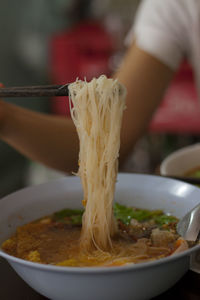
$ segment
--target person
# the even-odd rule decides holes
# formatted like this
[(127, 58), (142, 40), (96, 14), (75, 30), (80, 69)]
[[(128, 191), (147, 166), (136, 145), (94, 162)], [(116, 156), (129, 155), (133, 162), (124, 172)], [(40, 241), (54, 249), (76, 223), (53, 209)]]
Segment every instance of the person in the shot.
[[(166, 89), (183, 58), (186, 56), (193, 66), (195, 71), (197, 85), (200, 91), (200, 2), (195, 0), (167, 0), (163, 1), (157, 0), (144, 0), (141, 4), (134, 24), (125, 41), (129, 44), (129, 48), (119, 68), (113, 76), (126, 86), (128, 92), (127, 97), (127, 108), (124, 114), (122, 127), (120, 157), (123, 161), (131, 151), (136, 142), (144, 133), (154, 112), (158, 106)], [(2, 101), (0, 103), (0, 138), (30, 158), (43, 163), (50, 167), (64, 172), (76, 170), (78, 158), (78, 139), (75, 128), (71, 120), (30, 111)]]

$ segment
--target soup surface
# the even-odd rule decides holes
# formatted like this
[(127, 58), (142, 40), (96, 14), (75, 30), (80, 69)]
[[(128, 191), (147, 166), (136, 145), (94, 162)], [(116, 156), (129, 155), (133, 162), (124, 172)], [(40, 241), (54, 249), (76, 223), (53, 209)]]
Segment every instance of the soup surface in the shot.
[(188, 243), (178, 236), (176, 230), (177, 218), (166, 214), (159, 210), (152, 211), (128, 207), (115, 203), (114, 208), (114, 214), (117, 221), (118, 229), (118, 233), (112, 240), (112, 248), (107, 252), (97, 249), (92, 252), (88, 253), (82, 251), (80, 246), (80, 239), (83, 210), (77, 210), (65, 209), (20, 227), (19, 227), (14, 235), (2, 244), (2, 249), (9, 254), (20, 258), (34, 262), (64, 266), (84, 267), (85, 266), (118, 266), (128, 264), (138, 263), (162, 258), (184, 250), (188, 248)]

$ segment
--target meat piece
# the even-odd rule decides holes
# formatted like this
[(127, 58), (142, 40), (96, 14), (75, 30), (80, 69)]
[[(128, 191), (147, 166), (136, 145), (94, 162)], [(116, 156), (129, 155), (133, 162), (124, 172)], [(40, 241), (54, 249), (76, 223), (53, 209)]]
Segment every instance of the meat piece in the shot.
[(124, 223), (119, 220), (118, 221), (118, 226), (120, 230), (120, 234), (123, 238), (130, 239), (134, 241), (137, 241), (138, 239), (145, 238), (150, 238), (151, 234), (153, 228), (155, 228), (155, 224), (152, 224), (148, 222), (142, 223), (141, 223), (134, 219), (132, 219), (130, 225), (125, 225)]
[(174, 243), (177, 238), (177, 235), (169, 231), (161, 230), (157, 228), (155, 229), (153, 229), (151, 235), (151, 239), (153, 246), (162, 247), (168, 247), (169, 245)]

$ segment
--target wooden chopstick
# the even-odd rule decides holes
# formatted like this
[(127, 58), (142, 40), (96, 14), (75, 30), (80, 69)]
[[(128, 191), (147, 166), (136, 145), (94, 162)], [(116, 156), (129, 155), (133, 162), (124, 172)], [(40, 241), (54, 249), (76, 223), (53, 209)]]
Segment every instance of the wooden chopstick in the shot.
[(0, 97), (40, 97), (47, 96), (45, 97), (58, 96), (68, 96), (68, 84), (63, 84), (65, 85), (53, 85), (33, 86), (24, 86), (12, 87), (0, 88)]

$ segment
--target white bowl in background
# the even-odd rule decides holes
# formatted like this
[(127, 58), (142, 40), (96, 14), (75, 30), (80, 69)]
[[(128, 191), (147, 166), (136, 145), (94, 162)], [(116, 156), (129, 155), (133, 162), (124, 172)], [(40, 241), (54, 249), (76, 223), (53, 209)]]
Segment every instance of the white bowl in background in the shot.
[[(133, 265), (117, 267), (87, 267), (83, 268), (77, 267), (62, 267), (49, 265), (45, 265), (23, 260), (9, 255), (1, 250), (0, 255), (7, 260), (17, 273), (34, 289), (38, 292), (47, 297), (54, 300), (63, 300), (67, 299), (74, 300), (108, 300), (112, 299), (119, 300), (141, 300), (150, 299), (162, 293), (171, 287), (188, 271), (190, 258), (191, 254), (200, 249), (200, 244), (182, 253), (155, 261)], [(72, 208), (81, 208), (82, 190), (79, 178), (71, 176), (40, 185), (27, 188), (12, 194), (4, 198), (0, 202), (0, 243), (11, 236), (15, 231), (18, 226), (67, 207)], [(169, 212), (180, 218), (200, 202), (200, 189), (194, 186), (175, 180), (150, 175), (128, 174), (119, 174), (116, 189), (115, 200), (122, 204), (149, 209), (162, 209), (166, 212)]]
[(162, 175), (170, 175), (179, 176), (184, 175), (184, 173), (196, 167), (200, 166), (200, 144), (196, 144), (185, 147), (181, 148), (181, 149), (174, 152), (165, 158), (161, 164), (160, 169), (161, 176)]

